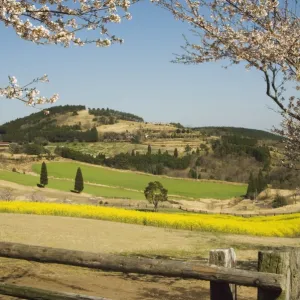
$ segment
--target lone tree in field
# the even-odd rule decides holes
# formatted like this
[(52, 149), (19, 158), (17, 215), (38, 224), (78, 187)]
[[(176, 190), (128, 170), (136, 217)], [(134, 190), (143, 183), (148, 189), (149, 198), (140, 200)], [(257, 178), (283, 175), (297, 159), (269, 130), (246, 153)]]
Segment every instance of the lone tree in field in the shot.
[(163, 187), (161, 183), (157, 181), (153, 181), (155, 182), (150, 182), (146, 188), (145, 187), (144, 193), (145, 197), (149, 202), (150, 203), (154, 205), (154, 211), (158, 211), (158, 206), (159, 202), (167, 201), (168, 200), (168, 196), (167, 195), (168, 191), (164, 188)]
[(81, 193), (82, 192), (84, 188), (84, 184), (82, 172), (80, 167), (78, 167), (76, 175), (75, 180), (74, 190), (79, 193)]
[(285, 136), (287, 163), (290, 167), (296, 167), (300, 160), (300, 99), (299, 95), (300, 83), (300, 2), (296, 0), (266, 0), (262, 1), (252, 0), (186, 0), (152, 0), (158, 5), (171, 12), (176, 19), (190, 24), (192, 34), (196, 38), (192, 41), (185, 38), (184, 53), (176, 56), (175, 62), (186, 64), (201, 64), (207, 62), (226, 61), (227, 66), (241, 64), (247, 69), (253, 69), (259, 71), (264, 77), (266, 94), (276, 105), (283, 118), (282, 129), (276, 131)]
[(42, 163), (42, 164), (40, 176), (40, 184), (42, 187), (46, 187), (44, 186), (48, 185), (48, 178), (47, 167), (45, 162)]
[(151, 146), (150, 144), (148, 145), (147, 154), (150, 155), (152, 151)]

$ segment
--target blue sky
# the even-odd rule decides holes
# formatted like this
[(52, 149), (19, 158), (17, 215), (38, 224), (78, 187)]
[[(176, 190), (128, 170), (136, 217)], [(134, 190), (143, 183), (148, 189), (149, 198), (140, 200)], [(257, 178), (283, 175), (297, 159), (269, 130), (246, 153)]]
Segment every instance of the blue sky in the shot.
[[(15, 75), (21, 84), (47, 73), (51, 83), (38, 85), (43, 95), (50, 95), (57, 92), (61, 95), (57, 105), (74, 104), (83, 104), (89, 107), (107, 107), (141, 115), (146, 121), (163, 122), (179, 122), (187, 126), (235, 126), (269, 130), (280, 122), (280, 116), (269, 108), (277, 109), (265, 94), (265, 85), (261, 74), (254, 71), (246, 71), (241, 65), (226, 70), (221, 67), (224, 63), (210, 63), (199, 65), (186, 65), (174, 64), (170, 62), (174, 57), (173, 53), (180, 53), (183, 42), (182, 34), (188, 34), (188, 26), (174, 19), (169, 12), (160, 9), (147, 1), (135, 5), (130, 9), (133, 19), (114, 26), (116, 34), (125, 39), (125, 43), (107, 48), (99, 48), (92, 46), (64, 48), (60, 46), (39, 46), (21, 39), (10, 29), (0, 23), (0, 33), (2, 40), (0, 47), (1, 55), (0, 86), (7, 86), (7, 75)], [(31, 108), (25, 107), (21, 102), (0, 98), (0, 124), (36, 111)]]

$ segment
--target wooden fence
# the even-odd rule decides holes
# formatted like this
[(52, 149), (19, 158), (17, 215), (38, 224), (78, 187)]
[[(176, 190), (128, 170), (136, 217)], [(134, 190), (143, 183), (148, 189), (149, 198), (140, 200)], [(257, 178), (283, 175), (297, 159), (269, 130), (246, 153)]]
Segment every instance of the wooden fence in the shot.
[[(112, 271), (128, 273), (134, 273), (203, 280), (210, 281), (210, 300), (237, 300), (236, 285), (257, 287), (258, 293), (257, 300), (300, 300), (300, 278), (299, 274), (300, 260), (300, 250), (294, 249), (283, 251), (263, 251), (258, 253), (258, 271), (252, 271), (236, 269), (236, 257), (233, 249), (211, 250), (209, 257), (209, 264), (206, 265), (197, 261), (189, 261), (154, 259), (135, 257), (125, 257), (120, 255), (102, 254), (44, 247), (4, 242), (0, 242), (0, 257), (20, 259), (45, 263), (54, 263)], [(52, 300), (76, 299), (81, 300), (108, 300), (103, 298), (49, 291), (34, 288), (0, 283), (0, 294), (18, 297), (23, 299)]]

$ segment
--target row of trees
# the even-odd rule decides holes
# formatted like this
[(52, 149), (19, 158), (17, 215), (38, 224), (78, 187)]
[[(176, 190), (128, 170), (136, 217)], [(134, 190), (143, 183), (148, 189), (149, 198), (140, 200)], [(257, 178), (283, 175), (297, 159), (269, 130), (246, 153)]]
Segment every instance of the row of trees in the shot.
[[(198, 147), (197, 146), (196, 151), (191, 151), (193, 150), (191, 146), (188, 143), (185, 147), (184, 152), (189, 155), (190, 154), (195, 154), (200, 155), (202, 150), (203, 151), (204, 151), (207, 155), (209, 151), (209, 147), (208, 146), (204, 144), (200, 144), (200, 147)], [(179, 152), (177, 148), (174, 148), (173, 155), (176, 158), (178, 158), (179, 154)], [(150, 144), (149, 143), (147, 150), (147, 154), (151, 154), (152, 152), (152, 148)], [(162, 154), (161, 149), (158, 149), (158, 154), (160, 155)], [(134, 150), (132, 150), (132, 155), (134, 155)], [(168, 151), (166, 151), (164, 152), (168, 154)]]
[(34, 127), (22, 130), (15, 130), (11, 129), (6, 131), (2, 136), (3, 141), (12, 142), (22, 143), (29, 142), (33, 142), (37, 137), (41, 137), (45, 139), (50, 142), (63, 142), (72, 141), (76, 140), (82, 142), (82, 141), (89, 142), (98, 142), (98, 130), (94, 127), (85, 131), (81, 131), (80, 125), (64, 126), (57, 126), (49, 124), (46, 126), (38, 125)]
[(115, 157), (106, 158), (104, 154), (99, 154), (95, 156), (65, 147), (56, 147), (55, 152), (58, 155), (62, 157), (88, 163), (100, 165), (107, 165), (105, 166), (121, 169), (133, 169), (141, 171), (158, 175), (163, 174), (164, 168), (177, 169), (185, 169), (189, 167), (192, 157), (191, 155), (187, 155), (182, 157), (178, 157), (171, 155), (166, 152), (162, 154), (161, 153), (153, 154), (151, 152), (151, 148), (148, 149), (148, 153), (144, 154), (140, 154), (133, 150), (131, 154), (127, 153), (121, 153), (114, 156)]
[[(83, 191), (84, 187), (84, 182), (82, 172), (80, 167), (78, 167), (75, 178), (74, 189), (73, 191), (79, 193), (80, 193)], [(43, 162), (41, 167), (40, 178), (40, 182), (38, 185), (39, 187), (43, 187), (44, 188), (49, 183), (48, 178), (48, 174), (47, 167), (45, 162)]]

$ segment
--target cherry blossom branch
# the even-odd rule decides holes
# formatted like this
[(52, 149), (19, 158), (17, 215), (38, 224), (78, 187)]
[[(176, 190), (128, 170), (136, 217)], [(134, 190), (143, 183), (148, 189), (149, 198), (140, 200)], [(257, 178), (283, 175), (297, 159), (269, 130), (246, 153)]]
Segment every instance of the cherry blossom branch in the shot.
[[(5, 97), (8, 99), (15, 99), (24, 102), (26, 105), (34, 107), (37, 105), (46, 104), (53, 104), (58, 100), (59, 96), (58, 94), (54, 94), (52, 97), (48, 98), (39, 96), (41, 92), (35, 88), (37, 87), (29, 87), (32, 85), (41, 82), (49, 82), (47, 74), (43, 76), (33, 80), (29, 83), (23, 86), (22, 87), (18, 85), (16, 77), (12, 76), (9, 76), (9, 85), (4, 88), (0, 88), (0, 96)], [(45, 111), (45, 115), (49, 113), (48, 111)]]

